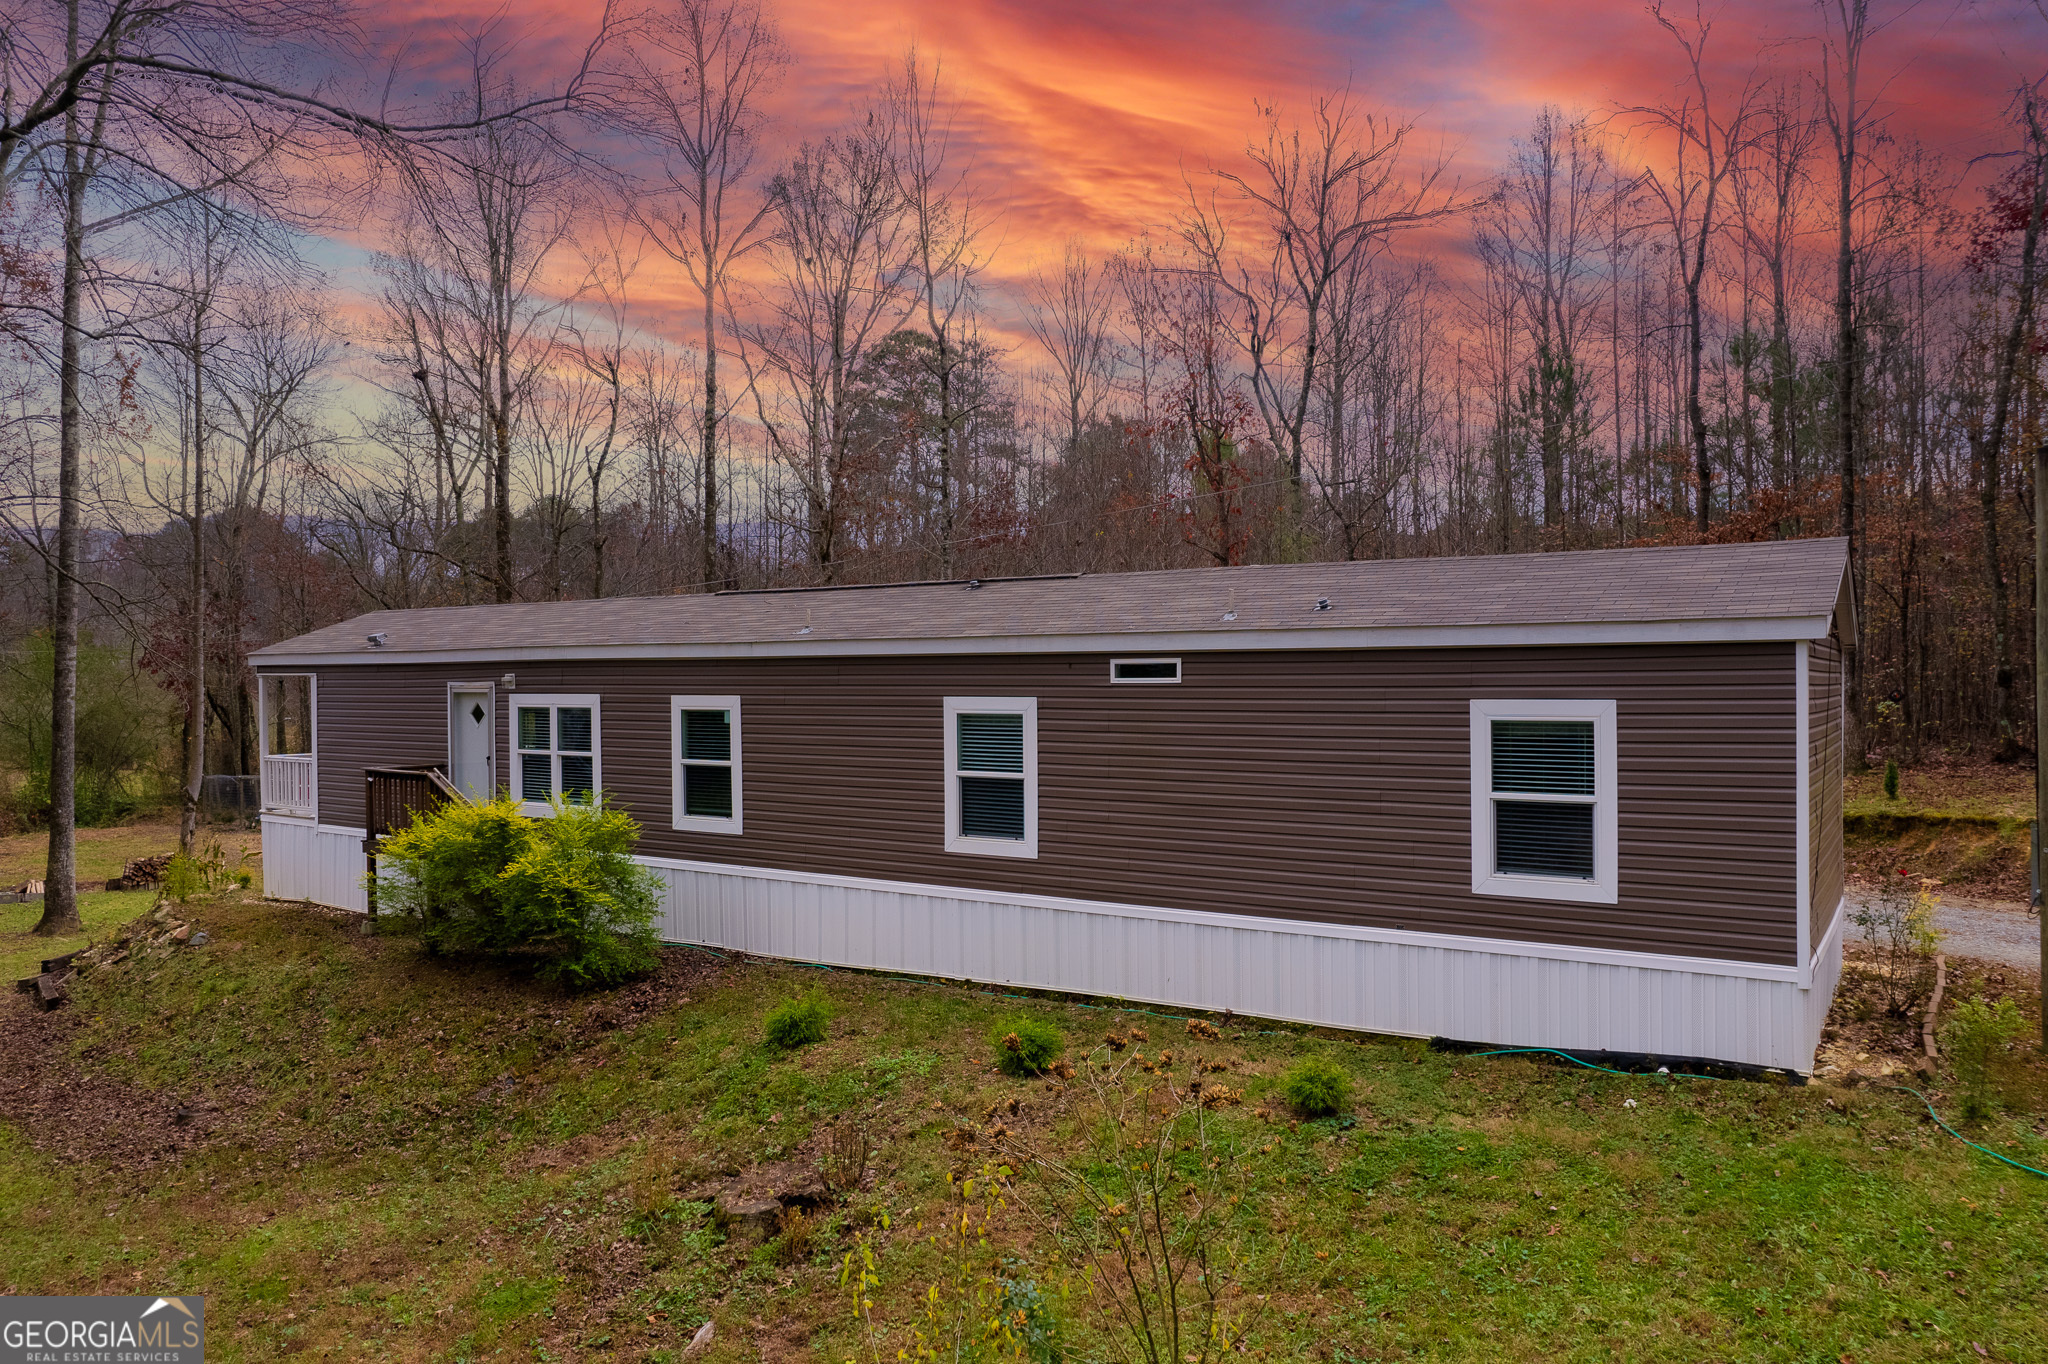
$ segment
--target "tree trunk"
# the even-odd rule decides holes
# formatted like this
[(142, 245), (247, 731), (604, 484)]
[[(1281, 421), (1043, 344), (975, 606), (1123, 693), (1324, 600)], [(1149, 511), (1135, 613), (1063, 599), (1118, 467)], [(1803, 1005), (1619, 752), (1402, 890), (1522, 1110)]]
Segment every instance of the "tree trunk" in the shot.
[(512, 556), (510, 471), (512, 461), (510, 408), (512, 399), (507, 343), (497, 346), (498, 394), (493, 417), (494, 460), (494, 601), (505, 604), (515, 598)]
[(206, 706), (205, 701), (205, 670), (204, 475), (203, 321), (205, 306), (203, 296), (194, 298), (193, 330), (189, 355), (193, 384), (192, 407), (192, 471), (189, 506), (190, 562), (188, 585), (192, 612), (189, 624), (188, 696), (184, 744), (184, 784), (179, 839), (180, 851), (189, 857), (196, 852), (205, 763)]
[[(2036, 442), (2034, 453), (2035, 648), (2036, 724), (2036, 831), (2048, 837), (2048, 781), (2042, 780), (2041, 755), (2048, 747), (2041, 736), (2048, 735), (2048, 631), (2041, 628), (2048, 619), (2048, 495), (2048, 441)], [(2041, 974), (2043, 1002), (2048, 1004), (2048, 931), (2040, 935)], [(2048, 1008), (2041, 1009), (2042, 1046), (2048, 1049)]]
[(1997, 513), (2002, 458), (2022, 349), (2031, 331), (2038, 246), (2048, 208), (2048, 179), (2030, 111), (2028, 134), (2034, 156), (2034, 181), (2028, 219), (2024, 230), (2013, 317), (1997, 357), (1990, 420), (1976, 451), (1981, 468), (1980, 491), (1986, 557), (1992, 595), (1995, 757), (2008, 762), (2018, 755), (2014, 708), (2008, 589), (2004, 577)]
[(722, 586), (718, 563), (718, 537), (719, 493), (717, 463), (718, 422), (716, 363), (717, 344), (714, 296), (708, 273), (708, 259), (705, 265), (707, 275), (703, 289), (704, 379), (704, 408), (702, 422), (701, 554), (700, 575), (704, 591), (715, 592)]
[(954, 572), (955, 504), (956, 471), (954, 457), (953, 429), (955, 418), (952, 395), (952, 362), (947, 334), (942, 329), (938, 336), (939, 351), (938, 376), (940, 395), (940, 438), (939, 453), (940, 513), (939, 578), (950, 579)]
[[(1836, 338), (1836, 411), (1839, 470), (1840, 533), (1848, 540), (1852, 583), (1860, 582), (1856, 513), (1858, 458), (1855, 442), (1858, 356), (1853, 304), (1854, 273), (1853, 198), (1857, 130), (1855, 69), (1852, 63), (1844, 72), (1846, 100), (1838, 145), (1838, 239), (1835, 308)], [(1862, 675), (1860, 647), (1852, 645), (1844, 649), (1846, 708), (1845, 736), (1851, 771), (1861, 771), (1865, 765), (1865, 750), (1862, 734)]]
[[(1688, 278), (1686, 289), (1688, 317), (1688, 358), (1687, 415), (1695, 453), (1698, 486), (1696, 523), (1698, 531), (1703, 537), (1710, 528), (1712, 473), (1701, 389), (1703, 339), (1699, 273)], [(1701, 256), (1702, 274), (1707, 243), (1704, 232), (1698, 246)]]
[[(76, 706), (78, 651), (78, 593), (81, 464), (80, 323), (84, 268), (84, 216), (87, 172), (83, 162), (75, 111), (65, 114), (63, 259), (59, 380), (59, 476), (55, 581), (53, 585), (51, 624), (53, 662), (50, 767), (50, 827), (43, 910), (34, 931), (43, 936), (63, 936), (83, 932), (76, 898)], [(70, 53), (77, 58), (78, 0), (69, 5)]]

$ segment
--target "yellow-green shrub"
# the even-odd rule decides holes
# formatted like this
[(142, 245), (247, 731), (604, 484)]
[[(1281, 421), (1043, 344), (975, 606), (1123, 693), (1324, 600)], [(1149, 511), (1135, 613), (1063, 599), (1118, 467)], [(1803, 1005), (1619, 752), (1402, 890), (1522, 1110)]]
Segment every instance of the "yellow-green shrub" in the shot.
[(640, 827), (625, 813), (602, 805), (558, 805), (549, 819), (524, 817), (509, 795), (482, 804), (451, 803), (381, 841), (380, 859), (387, 874), (377, 882), (378, 905), (413, 921), (429, 951), (507, 954), (536, 957), (542, 973), (572, 986), (606, 986), (653, 969), (656, 963), (654, 927), (660, 881), (630, 859)]

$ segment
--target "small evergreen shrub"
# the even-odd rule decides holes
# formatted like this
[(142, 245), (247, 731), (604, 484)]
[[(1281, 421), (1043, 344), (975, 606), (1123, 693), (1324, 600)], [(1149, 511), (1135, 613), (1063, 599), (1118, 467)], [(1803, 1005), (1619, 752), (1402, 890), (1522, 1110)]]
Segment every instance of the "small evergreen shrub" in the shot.
[(814, 994), (781, 1003), (768, 1013), (765, 1023), (765, 1038), (771, 1045), (785, 1049), (793, 1049), (823, 1041), (826, 1036), (830, 1014), (826, 1003), (821, 996)]
[(1894, 801), (1898, 798), (1900, 774), (1896, 760), (1887, 758), (1883, 779), (1883, 789), (1885, 798), (1889, 801)]
[(1031, 1016), (1019, 1015), (998, 1022), (990, 1034), (997, 1065), (1006, 1074), (1017, 1077), (1030, 1077), (1044, 1074), (1064, 1054), (1066, 1044), (1063, 1034), (1053, 1025)]
[(2024, 1021), (2012, 999), (2000, 999), (1994, 1007), (1980, 995), (1956, 1007), (1940, 1028), (1942, 1046), (1957, 1080), (1965, 1118), (1973, 1120), (1987, 1116), (1994, 1107), (1989, 1062), (2025, 1029)]
[(474, 952), (530, 958), (543, 975), (575, 988), (608, 986), (652, 970), (658, 963), (654, 925), (660, 883), (653, 873), (631, 861), (640, 826), (622, 811), (601, 805), (558, 805), (550, 818), (528, 818), (508, 795), (485, 803), (451, 802), (381, 841), (378, 906), (413, 922), (430, 953)]
[(1280, 1082), (1283, 1095), (1296, 1110), (1309, 1117), (1332, 1116), (1344, 1111), (1350, 1104), (1350, 1078), (1342, 1068), (1326, 1057), (1312, 1056), (1301, 1061), (1287, 1071)]

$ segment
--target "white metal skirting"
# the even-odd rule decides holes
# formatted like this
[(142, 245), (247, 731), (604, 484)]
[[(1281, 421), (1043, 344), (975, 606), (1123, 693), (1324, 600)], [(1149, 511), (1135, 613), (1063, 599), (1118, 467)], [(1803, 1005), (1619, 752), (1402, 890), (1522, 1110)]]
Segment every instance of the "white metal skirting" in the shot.
[[(1382, 933), (1106, 904), (643, 858), (665, 883), (661, 938), (788, 959), (1078, 993), (1399, 1035), (1439, 1036), (1472, 1042), (1691, 1057), (1809, 1072), (1841, 966), (1841, 914), (1814, 955), (1810, 990), (1798, 987), (1797, 970), (1495, 942), (1464, 944), (1443, 935)], [(364, 911), (362, 831), (267, 817), (263, 820), (266, 893)]]
[(1401, 1035), (1438, 1036), (1474, 1042), (1693, 1057), (1808, 1072), (1840, 963), (1839, 932), (1823, 950), (1810, 991), (1799, 988), (1795, 968), (1777, 968), (1772, 978), (1703, 969), (1591, 960), (1510, 950), (1446, 945), (1438, 935), (1357, 935), (1309, 923), (1284, 925), (943, 888), (902, 886), (649, 859), (667, 883), (662, 937), (775, 957), (1080, 993)]
[(362, 844), (366, 835), (363, 829), (320, 825), (311, 820), (262, 816), (264, 893), (271, 898), (304, 900), (363, 913), (368, 908), (363, 882), (366, 865)]

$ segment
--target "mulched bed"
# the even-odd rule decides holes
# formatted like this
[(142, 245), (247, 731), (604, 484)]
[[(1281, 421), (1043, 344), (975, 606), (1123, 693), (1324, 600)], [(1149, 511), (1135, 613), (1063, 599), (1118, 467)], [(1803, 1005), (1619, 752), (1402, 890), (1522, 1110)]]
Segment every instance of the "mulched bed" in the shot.
[(130, 1171), (174, 1163), (185, 1153), (213, 1142), (230, 1124), (231, 1113), (215, 1098), (200, 1099), (144, 1089), (96, 1074), (72, 1059), (72, 1040), (86, 1021), (71, 1008), (48, 1013), (37, 1010), (27, 995), (10, 995), (0, 1002), (0, 1025), (8, 1036), (0, 1051), (0, 1118), (20, 1128), (36, 1149), (71, 1162), (92, 1162)]

